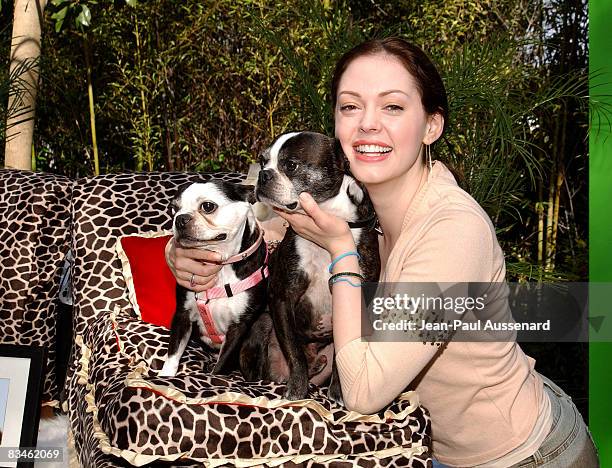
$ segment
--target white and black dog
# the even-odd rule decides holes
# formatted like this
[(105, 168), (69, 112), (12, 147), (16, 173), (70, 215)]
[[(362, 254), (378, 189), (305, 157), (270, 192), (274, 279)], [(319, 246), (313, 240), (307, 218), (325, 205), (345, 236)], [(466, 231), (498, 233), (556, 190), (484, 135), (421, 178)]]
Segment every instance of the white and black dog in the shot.
[[(332, 314), (331, 295), (328, 285), (330, 256), (326, 251), (311, 241), (301, 238), (289, 227), (283, 239), (271, 257), (268, 301), (270, 314), (262, 314), (251, 331), (242, 351), (250, 376), (275, 380), (287, 380), (286, 397), (293, 400), (307, 397), (309, 379), (326, 367), (327, 358), (319, 353), (333, 342), (331, 318)], [(298, 197), (303, 190), (309, 192), (321, 207), (348, 222), (361, 258), (360, 266), (366, 281), (378, 281), (380, 266), (374, 211), (367, 193), (348, 171), (348, 163), (338, 140), (314, 132), (299, 132), (280, 135), (263, 154), (255, 192), (257, 200), (291, 212), (301, 209)], [(331, 373), (330, 396), (337, 402), (343, 401), (334, 360)]]
[(215, 349), (221, 349), (212, 373), (223, 374), (242, 367), (239, 356), (243, 338), (265, 307), (268, 270), (266, 244), (263, 240), (263, 231), (257, 222), (251, 206), (255, 201), (252, 186), (230, 184), (220, 181), (188, 184), (181, 187), (172, 203), (174, 214), (173, 230), (175, 242), (183, 248), (200, 248), (219, 253), (223, 260), (214, 287), (198, 295), (176, 283), (176, 310), (173, 318), (167, 358), (159, 376), (174, 376), (195, 323), (202, 342)]

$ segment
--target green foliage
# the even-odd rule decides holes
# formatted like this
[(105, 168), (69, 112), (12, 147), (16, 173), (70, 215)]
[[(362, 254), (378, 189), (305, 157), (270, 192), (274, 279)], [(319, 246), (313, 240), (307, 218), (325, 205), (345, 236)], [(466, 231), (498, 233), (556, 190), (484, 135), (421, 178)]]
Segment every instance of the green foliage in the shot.
[[(451, 164), (462, 176), (464, 186), (492, 217), (508, 261), (508, 270), (513, 278), (583, 278), (586, 240), (586, 174), (587, 90), (585, 29), (571, 28), (570, 18), (584, 22), (586, 7), (579, 2), (514, 0), (356, 1), (249, 0), (239, 3), (228, 0), (202, 1), (136, 0), (91, 1), (52, 0), (46, 30), (58, 29), (61, 34), (46, 34), (36, 138), (38, 167), (74, 175), (92, 173), (83, 34), (87, 30), (92, 53), (92, 75), (102, 171), (141, 170), (244, 170), (276, 135), (289, 130), (307, 129), (333, 133), (333, 122), (328, 91), (334, 63), (344, 51), (366, 38), (400, 34), (424, 48), (439, 67), (448, 90), (451, 114), (447, 133), (434, 149), (435, 156)], [(557, 195), (559, 238), (553, 254), (559, 263), (554, 268), (537, 261), (539, 216), (547, 215)], [(610, 124), (606, 109), (593, 116), (606, 126)], [(559, 179), (561, 188), (550, 191)]]
[(91, 25), (92, 16), (90, 6), (99, 3), (95, 0), (89, 0), (85, 1), (81, 0), (51, 0), (48, 8), (51, 10), (51, 18), (55, 23), (55, 29), (56, 33), (60, 32), (63, 28), (65, 23), (73, 21), (76, 29), (82, 32)]
[(305, 128), (330, 134), (333, 130), (333, 113), (330, 107), (329, 94), (329, 87), (335, 62), (347, 49), (363, 41), (372, 27), (367, 25), (353, 22), (350, 10), (344, 3), (335, 3), (333, 7), (321, 2), (298, 2), (297, 16), (305, 19), (297, 34), (287, 35), (285, 29), (272, 30), (263, 18), (254, 17), (257, 31), (266, 42), (280, 52), (290, 68), (287, 77), (290, 87), (291, 94), (300, 98), (298, 106), (291, 117)]

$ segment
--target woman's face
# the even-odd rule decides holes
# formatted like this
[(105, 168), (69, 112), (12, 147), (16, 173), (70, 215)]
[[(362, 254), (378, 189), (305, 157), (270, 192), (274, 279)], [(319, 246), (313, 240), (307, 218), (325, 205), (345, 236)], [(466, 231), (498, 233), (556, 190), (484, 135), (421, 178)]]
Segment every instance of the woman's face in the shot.
[[(351, 171), (357, 179), (366, 184), (377, 184), (403, 176), (409, 172), (420, 172), (424, 167), (418, 162), (422, 143), (432, 143), (441, 134), (441, 115), (428, 116), (421, 103), (421, 98), (413, 77), (395, 57), (385, 54), (379, 54), (359, 57), (350, 63), (341, 78), (338, 86), (337, 103), (335, 111), (335, 132), (350, 163)], [(440, 126), (440, 132), (436, 133), (436, 128)]]

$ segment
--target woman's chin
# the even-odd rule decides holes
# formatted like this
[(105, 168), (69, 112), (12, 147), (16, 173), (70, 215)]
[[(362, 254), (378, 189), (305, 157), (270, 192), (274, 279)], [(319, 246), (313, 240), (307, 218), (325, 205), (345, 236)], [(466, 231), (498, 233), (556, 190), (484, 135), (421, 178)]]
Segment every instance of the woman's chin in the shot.
[(351, 167), (351, 171), (357, 180), (366, 185), (373, 185), (383, 183), (391, 178), (388, 171), (374, 170), (371, 168), (356, 168)]

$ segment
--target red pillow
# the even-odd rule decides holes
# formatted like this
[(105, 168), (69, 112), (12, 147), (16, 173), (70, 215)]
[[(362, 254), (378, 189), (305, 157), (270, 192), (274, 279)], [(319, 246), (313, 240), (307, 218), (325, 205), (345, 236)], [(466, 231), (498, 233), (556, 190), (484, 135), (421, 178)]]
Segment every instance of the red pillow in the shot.
[(166, 232), (135, 236), (127, 236), (120, 238), (117, 244), (117, 252), (123, 264), (123, 272), (129, 292), (130, 300), (137, 314), (146, 322), (165, 327), (169, 330), (176, 305), (176, 281), (165, 260), (165, 247), (168, 241), (172, 236)]

